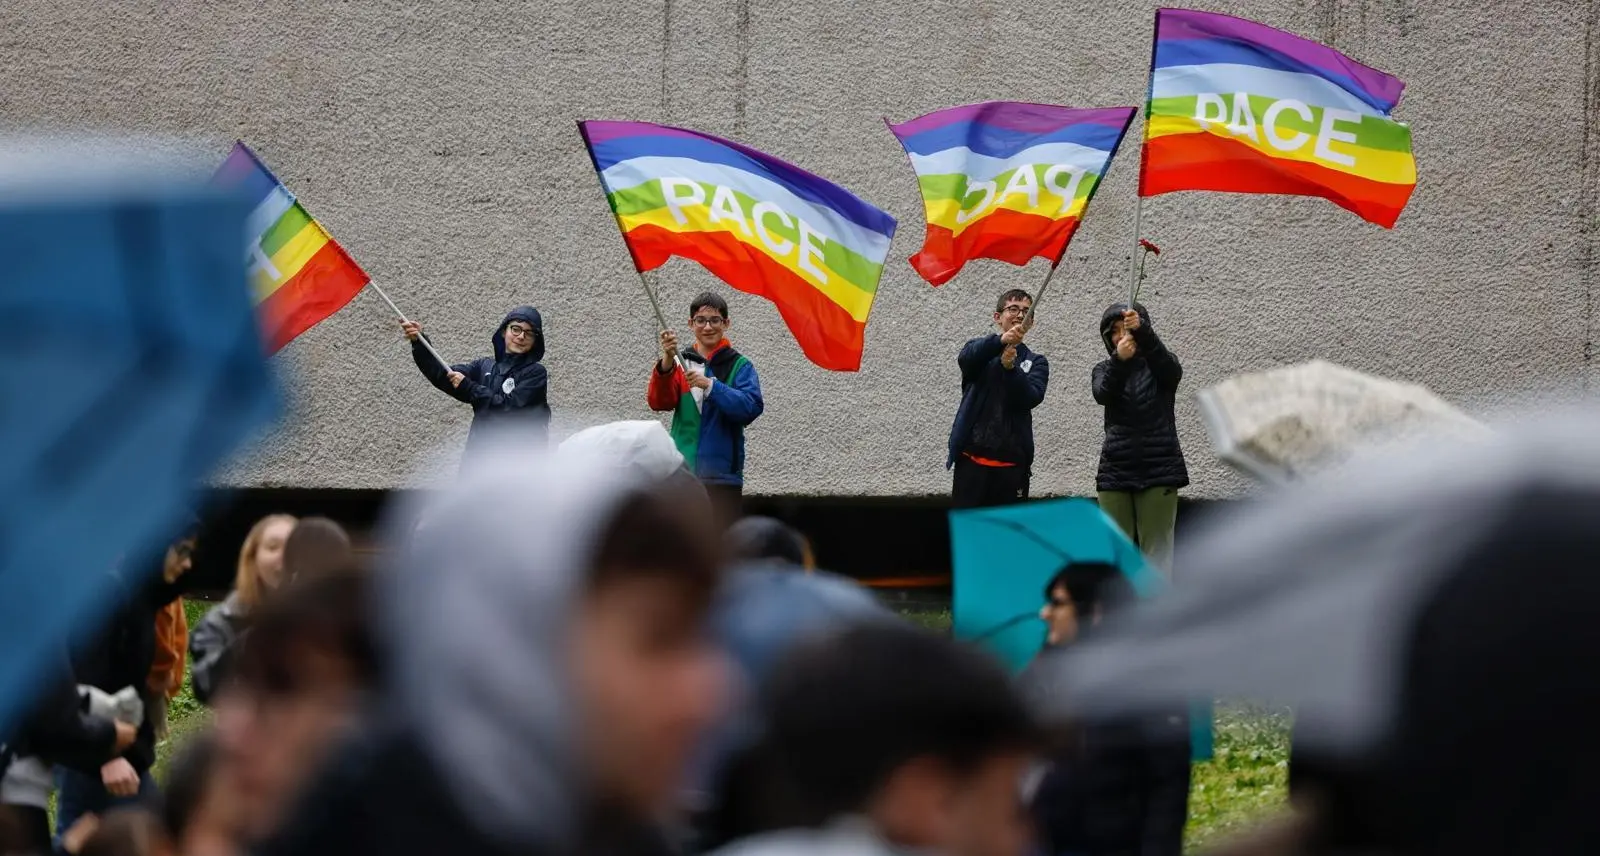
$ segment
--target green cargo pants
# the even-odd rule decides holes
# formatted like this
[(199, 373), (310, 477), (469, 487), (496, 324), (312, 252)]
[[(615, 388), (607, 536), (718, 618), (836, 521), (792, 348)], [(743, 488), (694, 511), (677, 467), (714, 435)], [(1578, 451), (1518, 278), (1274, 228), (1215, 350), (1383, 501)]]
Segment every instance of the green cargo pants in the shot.
[(1098, 493), (1099, 505), (1118, 525), (1131, 541), (1140, 548), (1150, 562), (1170, 578), (1172, 571), (1174, 533), (1178, 502), (1177, 488), (1161, 487), (1135, 492), (1105, 491)]

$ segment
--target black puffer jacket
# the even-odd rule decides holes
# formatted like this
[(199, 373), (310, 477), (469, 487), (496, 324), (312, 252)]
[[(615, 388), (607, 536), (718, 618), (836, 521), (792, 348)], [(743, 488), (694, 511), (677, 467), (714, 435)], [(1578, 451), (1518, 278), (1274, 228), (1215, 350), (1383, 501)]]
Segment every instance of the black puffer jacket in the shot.
[(1183, 370), (1177, 358), (1168, 351), (1154, 331), (1146, 307), (1134, 305), (1143, 322), (1134, 335), (1137, 348), (1135, 356), (1125, 361), (1116, 359), (1111, 327), (1129, 307), (1120, 303), (1107, 308), (1100, 322), (1101, 337), (1111, 358), (1096, 365), (1091, 376), (1094, 399), (1105, 408), (1104, 422), (1105, 432), (1096, 484), (1099, 491), (1138, 491), (1159, 487), (1180, 488), (1190, 483), (1175, 424), (1175, 401)]

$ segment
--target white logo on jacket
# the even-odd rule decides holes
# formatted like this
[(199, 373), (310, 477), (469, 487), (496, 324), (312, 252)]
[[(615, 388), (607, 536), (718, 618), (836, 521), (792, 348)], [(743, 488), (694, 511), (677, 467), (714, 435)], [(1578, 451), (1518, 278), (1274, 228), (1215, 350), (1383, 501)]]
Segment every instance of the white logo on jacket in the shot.
[(515, 388), (515, 383), (514, 378), (507, 376), (502, 385), (502, 389), (503, 393), (508, 395), (512, 393)]
[(1032, 364), (1033, 364), (1031, 359), (1026, 359), (1021, 362), (1019, 367), (1024, 374), (1030, 372)]

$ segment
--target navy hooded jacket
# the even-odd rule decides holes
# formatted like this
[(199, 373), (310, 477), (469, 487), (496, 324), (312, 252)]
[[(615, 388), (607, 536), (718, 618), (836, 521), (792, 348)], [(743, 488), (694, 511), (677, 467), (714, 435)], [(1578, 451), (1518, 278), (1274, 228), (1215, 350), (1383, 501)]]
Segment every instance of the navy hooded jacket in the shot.
[[(467, 440), (468, 454), (489, 435), (509, 428), (526, 434), (528, 440), (541, 447), (547, 442), (551, 411), (547, 402), (548, 373), (540, 361), (546, 349), (541, 316), (535, 308), (523, 305), (508, 313), (492, 337), (494, 356), (451, 366), (451, 370), (461, 373), (465, 378), (458, 388), (450, 384), (446, 370), (419, 340), (412, 343), (413, 358), (420, 371), (436, 388), (473, 408), (474, 416)], [(535, 343), (526, 354), (511, 354), (506, 350), (505, 329), (513, 321), (521, 321), (535, 330)]]

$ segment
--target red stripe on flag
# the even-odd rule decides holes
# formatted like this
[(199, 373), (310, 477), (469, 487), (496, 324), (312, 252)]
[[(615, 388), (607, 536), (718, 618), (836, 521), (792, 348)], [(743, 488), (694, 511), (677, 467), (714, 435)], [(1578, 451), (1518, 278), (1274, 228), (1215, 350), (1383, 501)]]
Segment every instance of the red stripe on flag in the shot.
[(994, 259), (1021, 266), (1034, 257), (1042, 257), (1054, 261), (1061, 256), (1077, 227), (1078, 218), (1070, 217), (1054, 220), (1039, 215), (998, 208), (956, 236), (945, 227), (928, 224), (923, 248), (910, 258), (910, 263), (924, 279), (934, 286), (942, 285), (956, 275), (968, 261), (980, 258)]
[(656, 269), (674, 255), (697, 262), (733, 288), (746, 293), (762, 297), (774, 303), (807, 358), (820, 367), (835, 371), (859, 371), (862, 356), (865, 326), (802, 278), (726, 232), (673, 232), (655, 225), (641, 225), (623, 235), (641, 271)]
[(1142, 151), (1140, 194), (1144, 196), (1191, 190), (1322, 197), (1371, 222), (1391, 229), (1416, 186), (1371, 181), (1312, 163), (1271, 157), (1243, 143), (1202, 132), (1158, 137), (1146, 141)]
[(369, 281), (368, 275), (350, 259), (336, 242), (331, 239), (313, 255), (295, 276), (281, 286), (258, 305), (257, 310), (263, 329), (269, 355), (279, 350), (294, 338), (344, 307)]

